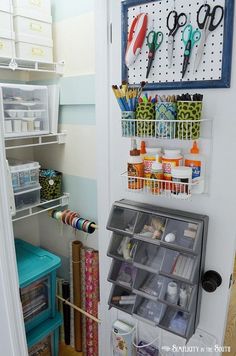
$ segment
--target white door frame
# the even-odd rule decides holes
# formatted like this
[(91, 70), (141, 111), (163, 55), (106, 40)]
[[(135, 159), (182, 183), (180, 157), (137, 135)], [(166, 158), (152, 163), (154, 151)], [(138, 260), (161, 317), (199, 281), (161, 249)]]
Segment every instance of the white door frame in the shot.
[(0, 118), (0, 219), (1, 223), (0, 232), (0, 291), (1, 295), (0, 318), (0, 354), (6, 356), (24, 356), (28, 355), (27, 348), (22, 310), (19, 291), (19, 285), (16, 262), (14, 242), (14, 237), (9, 204), (9, 199), (7, 185), (9, 183), (7, 180), (6, 164), (5, 149), (3, 133), (3, 124)]

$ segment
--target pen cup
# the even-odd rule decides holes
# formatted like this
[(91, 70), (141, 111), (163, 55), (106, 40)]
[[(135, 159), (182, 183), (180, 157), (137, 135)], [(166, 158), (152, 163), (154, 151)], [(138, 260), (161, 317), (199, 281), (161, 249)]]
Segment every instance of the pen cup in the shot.
[(155, 104), (151, 102), (146, 102), (148, 103), (142, 102), (144, 103), (139, 103), (137, 106), (136, 112), (137, 128), (137, 136), (140, 137), (147, 137), (145, 138), (151, 137), (155, 137)]
[(124, 111), (123, 110), (121, 119), (122, 131), (122, 136), (125, 137), (132, 137), (136, 136), (136, 125), (135, 116), (135, 112), (131, 111)]
[[(200, 137), (200, 128), (201, 124), (200, 122), (202, 114), (202, 102), (200, 101), (194, 101), (196, 102), (188, 101), (181, 101), (177, 102), (177, 120), (182, 122), (178, 122), (177, 132), (177, 136), (178, 138), (183, 140), (188, 139), (192, 140), (197, 139)], [(190, 122), (183, 122), (185, 121), (192, 121)]]
[(176, 130), (177, 124), (176, 125), (177, 111), (177, 107), (176, 103), (172, 102), (161, 102), (157, 104), (156, 105), (156, 137), (159, 138), (163, 138), (174, 139), (175, 137)]

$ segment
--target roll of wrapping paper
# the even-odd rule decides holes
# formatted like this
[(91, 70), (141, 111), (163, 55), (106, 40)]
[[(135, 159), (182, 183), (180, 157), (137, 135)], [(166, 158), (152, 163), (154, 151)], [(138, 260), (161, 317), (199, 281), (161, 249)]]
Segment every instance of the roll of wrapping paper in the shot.
[[(94, 291), (93, 278), (93, 250), (91, 249), (86, 249), (85, 254), (85, 270), (86, 292), (86, 311), (91, 314), (93, 314), (93, 295)], [(87, 356), (96, 356), (94, 352), (94, 348), (93, 321), (87, 317), (86, 322), (86, 344)]]
[[(70, 307), (66, 304), (64, 302), (63, 307), (63, 312), (64, 330), (64, 337), (65, 343), (66, 345), (70, 345)], [(65, 281), (62, 284), (62, 295), (64, 299), (69, 300), (70, 298), (70, 286), (69, 282)]]
[[(81, 306), (83, 310), (86, 310), (86, 293), (85, 274), (85, 252), (86, 248), (84, 246), (81, 250)], [(86, 355), (86, 318), (83, 314), (82, 316), (82, 344), (83, 354)]]
[[(69, 246), (70, 260), (70, 299), (73, 304), (74, 304), (74, 298), (73, 281), (73, 274), (72, 249), (72, 243), (74, 242), (71, 242)], [(71, 320), (71, 345), (74, 349), (74, 315), (74, 310), (75, 309), (71, 308), (71, 314), (70, 312)]]
[[(78, 241), (73, 241), (72, 244), (72, 252), (73, 274), (73, 296), (74, 304), (79, 307), (81, 308), (81, 278), (80, 263), (82, 243)], [(74, 339), (75, 349), (78, 353), (82, 351), (82, 322), (81, 313), (79, 313), (76, 309), (74, 312)]]
[[(62, 297), (63, 297), (62, 289), (62, 285), (65, 279), (57, 277), (57, 294)], [(60, 331), (59, 335), (60, 341), (63, 341), (64, 343), (64, 322), (60, 327)], [(63, 316), (63, 302), (59, 300), (58, 301), (58, 310)]]
[[(93, 254), (93, 268), (92, 272), (93, 274), (92, 278), (93, 282), (93, 312), (92, 314), (96, 317), (98, 317), (98, 312), (99, 292), (99, 258), (98, 251), (94, 251)], [(98, 336), (98, 324), (94, 322), (93, 323), (93, 341), (94, 343), (93, 348), (93, 352), (94, 356), (98, 356), (98, 352), (99, 346), (98, 348), (99, 343)]]

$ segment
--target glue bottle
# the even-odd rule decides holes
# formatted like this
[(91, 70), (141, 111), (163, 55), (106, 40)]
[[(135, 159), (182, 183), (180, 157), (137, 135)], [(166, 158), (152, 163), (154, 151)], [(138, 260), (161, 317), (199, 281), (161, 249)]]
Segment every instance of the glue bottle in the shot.
[(137, 144), (135, 139), (131, 139), (131, 148), (129, 157), (128, 162), (128, 189), (137, 190), (142, 190), (143, 188), (143, 183), (144, 183), (142, 178), (144, 177), (144, 164), (142, 159), (140, 156), (140, 150), (137, 149)]
[(190, 151), (190, 154), (186, 154), (184, 158), (184, 165), (192, 168), (192, 182), (197, 184), (192, 186), (192, 193), (196, 194), (200, 194), (204, 193), (204, 187), (205, 181), (204, 183), (205, 167), (205, 160), (204, 156), (200, 155), (200, 151), (198, 145), (196, 141), (194, 141), (193, 145)]

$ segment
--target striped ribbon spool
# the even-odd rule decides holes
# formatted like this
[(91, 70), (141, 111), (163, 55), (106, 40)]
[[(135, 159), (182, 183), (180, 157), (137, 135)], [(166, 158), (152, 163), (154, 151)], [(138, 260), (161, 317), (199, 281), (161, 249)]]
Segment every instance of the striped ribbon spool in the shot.
[(52, 210), (51, 212), (50, 210), (50, 216), (58, 221), (62, 221), (64, 224), (69, 225), (75, 229), (86, 233), (91, 234), (96, 230), (96, 224), (93, 222), (89, 220), (80, 217), (79, 213), (70, 210), (60, 211), (56, 210)]

